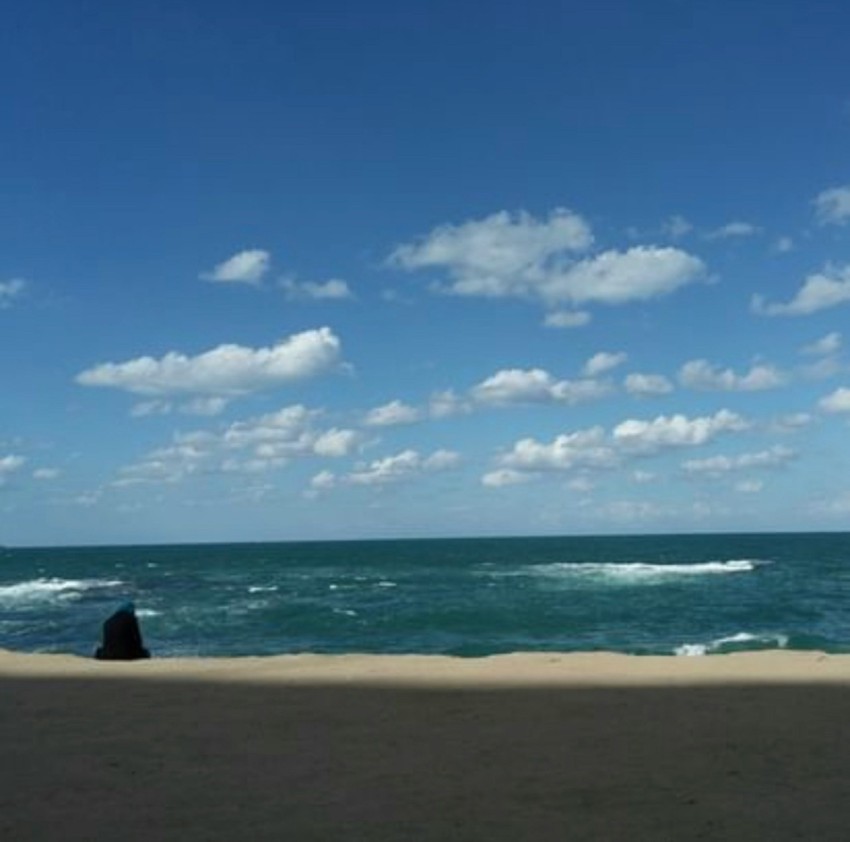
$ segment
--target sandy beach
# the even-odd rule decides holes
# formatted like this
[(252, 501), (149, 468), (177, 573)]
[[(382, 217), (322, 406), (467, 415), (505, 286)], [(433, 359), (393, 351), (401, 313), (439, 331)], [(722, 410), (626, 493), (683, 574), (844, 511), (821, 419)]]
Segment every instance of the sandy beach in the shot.
[(0, 838), (11, 840), (339, 840), (846, 840), (850, 835), (850, 745), (846, 723), (850, 702), (850, 656), (778, 652), (687, 658), (607, 655), (515, 654), (470, 660), (427, 656), (298, 656), (107, 663), (73, 657), (0, 653), (0, 722), (3, 756), (0, 790)]

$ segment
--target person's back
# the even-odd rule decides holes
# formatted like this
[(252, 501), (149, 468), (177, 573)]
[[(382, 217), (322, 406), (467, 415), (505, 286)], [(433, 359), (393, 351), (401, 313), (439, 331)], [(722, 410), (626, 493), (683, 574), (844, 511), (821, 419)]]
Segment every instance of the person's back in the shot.
[(132, 603), (127, 603), (120, 608), (103, 623), (103, 644), (95, 651), (95, 658), (102, 660), (133, 660), (149, 658), (151, 653), (144, 647), (141, 633)]

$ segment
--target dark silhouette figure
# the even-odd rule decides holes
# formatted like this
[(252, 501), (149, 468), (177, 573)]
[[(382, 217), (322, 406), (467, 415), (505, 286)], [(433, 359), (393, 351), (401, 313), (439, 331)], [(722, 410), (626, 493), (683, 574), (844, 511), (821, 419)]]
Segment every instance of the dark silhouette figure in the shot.
[(144, 647), (141, 633), (134, 607), (132, 603), (127, 603), (122, 606), (103, 623), (103, 644), (95, 651), (95, 658), (102, 660), (133, 660), (150, 658), (150, 652)]

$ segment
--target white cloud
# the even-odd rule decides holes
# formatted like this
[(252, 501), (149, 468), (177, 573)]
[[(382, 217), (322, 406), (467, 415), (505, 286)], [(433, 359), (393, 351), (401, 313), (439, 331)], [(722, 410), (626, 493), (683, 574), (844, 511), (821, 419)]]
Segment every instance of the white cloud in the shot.
[(582, 374), (586, 377), (595, 377), (613, 369), (624, 363), (628, 358), (627, 354), (623, 352), (614, 353), (608, 352), (599, 352), (588, 359), (583, 368)]
[(631, 373), (624, 379), (624, 387), (628, 393), (641, 397), (647, 397), (663, 395), (672, 392), (674, 387), (667, 378), (661, 375), (655, 374)]
[(591, 320), (591, 315), (585, 311), (555, 311), (546, 314), (544, 321), (544, 327), (563, 329), (575, 328), (587, 325)]
[(843, 225), (850, 220), (850, 184), (822, 191), (813, 201), (818, 222), (822, 225), (832, 224)]
[(213, 270), (200, 274), (201, 278), (212, 282), (227, 283), (243, 283), (256, 285), (260, 283), (263, 277), (269, 270), (271, 257), (269, 252), (259, 249), (248, 249), (240, 252), (215, 266)]
[(181, 405), (179, 409), (183, 414), (212, 417), (220, 414), (225, 410), (229, 403), (228, 399), (220, 396), (208, 397), (197, 397)]
[(326, 458), (340, 458), (356, 452), (362, 443), (362, 433), (348, 429), (321, 429), (317, 425), (322, 413), (299, 404), (288, 406), (274, 412), (232, 423), (218, 431), (199, 430), (175, 435), (168, 446), (154, 450), (140, 462), (122, 469), (120, 478), (112, 485), (121, 486), (157, 482), (176, 482), (196, 474), (221, 472), (258, 473), (284, 467), (293, 460), (313, 457)]
[(467, 414), (471, 412), (473, 408), (471, 402), (459, 396), (452, 390), (445, 390), (433, 394), (430, 399), (429, 404), (429, 413), (434, 418), (446, 418), (458, 415)]
[(291, 300), (346, 300), (354, 297), (348, 285), (344, 280), (336, 279), (331, 279), (325, 282), (298, 282), (293, 279), (284, 279), (279, 283), (286, 292), (287, 297)]
[(734, 221), (720, 227), (706, 234), (706, 239), (712, 240), (729, 238), (753, 236), (759, 233), (761, 229), (759, 227), (747, 222), (738, 221)]
[(829, 395), (820, 400), (819, 407), (822, 411), (829, 413), (846, 413), (850, 412), (850, 388), (842, 387), (836, 390)]
[(592, 240), (590, 229), (581, 217), (565, 209), (556, 209), (542, 222), (523, 212), (513, 216), (503, 211), (481, 220), (475, 220), (457, 226), (445, 225), (436, 229), (420, 242), (398, 246), (390, 256), (389, 263), (407, 270), (438, 269), (447, 272), (448, 282), (437, 287), (440, 291), (461, 296), (532, 298), (551, 306), (563, 303), (579, 304), (589, 302), (620, 304), (666, 294), (700, 277), (705, 269), (700, 260), (678, 249), (637, 246), (625, 252), (609, 251), (576, 262), (573, 255), (590, 247)]
[(21, 456), (13, 454), (8, 454), (0, 459), (0, 485), (3, 485), (11, 474), (17, 471), (26, 463), (26, 459)]
[(12, 306), (13, 301), (17, 298), (22, 295), (27, 285), (25, 280), (19, 278), (15, 278), (4, 282), (0, 281), (0, 309), (6, 309)]
[(678, 375), (679, 382), (686, 387), (701, 390), (734, 391), (758, 391), (775, 388), (784, 384), (786, 377), (774, 367), (766, 365), (755, 365), (745, 374), (740, 375), (729, 369), (722, 370), (712, 365), (706, 359), (688, 361), (681, 368)]
[(82, 385), (116, 388), (138, 394), (155, 397), (181, 393), (232, 397), (279, 386), (294, 381), (326, 373), (339, 363), (340, 341), (329, 328), (324, 327), (293, 335), (270, 347), (253, 349), (237, 345), (222, 345), (192, 358), (178, 352), (170, 352), (160, 359), (142, 357), (121, 363), (103, 363), (81, 372), (75, 380)]
[(421, 420), (421, 412), (414, 407), (405, 404), (398, 400), (394, 400), (386, 404), (375, 408), (368, 412), (364, 420), (367, 426), (382, 427), (409, 424)]
[(531, 480), (531, 476), (527, 473), (511, 469), (499, 469), (482, 475), (481, 482), (485, 487), (498, 488), (525, 483)]
[(598, 426), (589, 429), (558, 435), (551, 443), (544, 443), (532, 438), (525, 438), (516, 442), (511, 451), (502, 455), (499, 459), (500, 466), (514, 471), (533, 472), (566, 471), (578, 466), (584, 466), (602, 468), (612, 467), (619, 461), (615, 450), (606, 440), (603, 428)]
[(673, 215), (664, 222), (661, 227), (662, 234), (673, 239), (679, 239), (693, 230), (693, 226), (690, 222), (680, 215)]
[(814, 420), (812, 414), (799, 412), (801, 413), (793, 413), (781, 416), (773, 421), (769, 427), (772, 431), (780, 433), (790, 433), (798, 431), (808, 425)]
[(610, 386), (591, 379), (556, 381), (547, 371), (540, 369), (506, 369), (500, 371), (473, 387), (470, 393), (475, 402), (485, 405), (506, 405), (520, 403), (559, 403), (574, 404), (599, 398), (610, 393)]
[(61, 475), (61, 471), (59, 469), (51, 468), (40, 468), (35, 470), (34, 470), (32, 475), (34, 479), (41, 481), (48, 481), (56, 479)]
[(762, 491), (764, 487), (763, 481), (759, 480), (742, 480), (736, 484), (735, 489), (740, 493), (750, 493), (748, 494), (758, 493)]
[(459, 460), (459, 455), (451, 451), (439, 450), (424, 458), (415, 450), (409, 449), (392, 456), (377, 460), (360, 467), (343, 478), (345, 482), (356, 485), (383, 485), (411, 479), (426, 472), (435, 472), (447, 470), (455, 466)]
[(699, 474), (714, 477), (718, 477), (731, 472), (763, 468), (777, 468), (783, 466), (796, 457), (796, 452), (779, 444), (766, 450), (752, 453), (747, 453), (732, 457), (720, 455), (698, 460), (689, 460), (682, 463), (682, 467), (688, 474)]
[(724, 408), (712, 416), (689, 418), (681, 414), (670, 416), (659, 416), (650, 421), (631, 419), (622, 422), (614, 428), (612, 435), (615, 443), (626, 450), (643, 454), (653, 453), (666, 448), (674, 448), (700, 445), (710, 441), (720, 434), (728, 432), (737, 432), (746, 429), (749, 425), (742, 417)]
[(778, 253), (788, 253), (794, 249), (794, 242), (792, 238), (788, 236), (781, 236), (773, 243), (773, 250)]
[(568, 301), (577, 304), (592, 302), (613, 305), (649, 299), (668, 294), (685, 285), (695, 281), (704, 275), (705, 267), (701, 260), (679, 249), (648, 246), (636, 246), (624, 252), (610, 250), (578, 262), (565, 270), (553, 270), (536, 285), (537, 292), (548, 302)]
[(829, 266), (822, 272), (808, 276), (800, 289), (789, 303), (767, 303), (762, 295), (753, 296), (751, 307), (756, 314), (768, 316), (795, 316), (808, 315), (850, 301), (850, 264), (846, 264), (842, 267)]
[(842, 344), (842, 337), (840, 333), (834, 331), (824, 336), (812, 343), (803, 347), (801, 353), (812, 356), (819, 356), (835, 354), (841, 350)]
[(634, 483), (641, 484), (647, 484), (652, 482), (657, 478), (655, 473), (643, 470), (636, 470), (632, 472), (631, 478)]

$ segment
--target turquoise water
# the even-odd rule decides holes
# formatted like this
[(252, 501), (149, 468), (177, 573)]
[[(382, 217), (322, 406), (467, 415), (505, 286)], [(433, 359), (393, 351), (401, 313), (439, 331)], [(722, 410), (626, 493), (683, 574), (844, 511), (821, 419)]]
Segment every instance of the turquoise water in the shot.
[(156, 656), (197, 655), (215, 656), (305, 652), (442, 653), (469, 656), (524, 650), (609, 651), (668, 654), (709, 654), (750, 649), (782, 648), (850, 651), (850, 534), (646, 536), (384, 541), (0, 550), (0, 648), (90, 655), (98, 641), (102, 621), (122, 600), (134, 600), (146, 643)]

